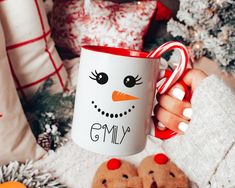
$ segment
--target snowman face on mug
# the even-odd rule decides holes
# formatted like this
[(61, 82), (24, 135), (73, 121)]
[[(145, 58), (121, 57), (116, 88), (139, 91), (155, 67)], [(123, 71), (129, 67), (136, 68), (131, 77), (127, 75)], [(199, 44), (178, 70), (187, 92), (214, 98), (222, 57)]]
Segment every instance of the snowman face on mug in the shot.
[[(127, 108), (122, 111), (116, 112), (111, 112), (106, 110), (105, 107), (98, 106), (98, 105), (95, 100), (92, 100), (91, 102), (93, 106), (97, 111), (99, 113), (104, 116), (108, 118), (120, 118), (126, 116), (130, 113), (135, 109), (135, 104), (131, 105)], [(124, 90), (128, 89), (130, 90), (143, 84), (143, 81), (141, 76), (137, 74), (127, 74), (126, 76), (122, 77), (120, 75), (119, 81), (119, 85), (120, 83), (123, 89)], [(132, 101), (141, 99), (137, 96), (135, 96), (125, 92), (119, 90), (113, 89), (114, 90), (110, 93), (111, 103), (124, 102)], [(103, 71), (99, 72), (96, 70), (93, 71), (92, 70), (90, 76), (88, 77), (98, 84), (96, 85), (98, 86), (102, 86), (109, 83), (111, 81), (110, 79), (111, 73), (110, 75), (106, 72)]]

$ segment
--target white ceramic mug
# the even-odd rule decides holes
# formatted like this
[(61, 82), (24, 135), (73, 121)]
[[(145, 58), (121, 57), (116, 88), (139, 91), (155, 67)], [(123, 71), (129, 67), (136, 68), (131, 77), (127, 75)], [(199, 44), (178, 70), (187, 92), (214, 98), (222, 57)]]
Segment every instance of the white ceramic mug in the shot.
[[(154, 50), (150, 54), (143, 52), (133, 51), (124, 49), (98, 46), (86, 46), (82, 47), (79, 71), (78, 76), (76, 97), (72, 131), (72, 137), (73, 141), (83, 148), (94, 152), (109, 155), (129, 155), (137, 153), (144, 149), (152, 121), (151, 117), (152, 113), (154, 97), (157, 91), (163, 93), (177, 81), (185, 70), (188, 62), (187, 48), (179, 42), (169, 42)], [(172, 75), (160, 88), (156, 89), (156, 83), (158, 79), (159, 71), (159, 59), (161, 55), (167, 51), (178, 48), (182, 55), (180, 64), (176, 68)]]

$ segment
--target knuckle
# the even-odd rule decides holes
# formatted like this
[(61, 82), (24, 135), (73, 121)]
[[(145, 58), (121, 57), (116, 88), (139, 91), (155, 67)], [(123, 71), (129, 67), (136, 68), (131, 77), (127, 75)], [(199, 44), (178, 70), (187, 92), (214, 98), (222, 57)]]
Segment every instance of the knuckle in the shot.
[(166, 117), (165, 122), (166, 126), (170, 127), (169, 126), (171, 127), (172, 123), (173, 125), (176, 119), (173, 114), (168, 113), (167, 116), (164, 117)]
[(179, 101), (174, 101), (174, 103), (173, 101), (171, 105), (172, 111), (178, 112), (177, 113), (181, 112), (181, 111), (183, 107), (183, 102)]

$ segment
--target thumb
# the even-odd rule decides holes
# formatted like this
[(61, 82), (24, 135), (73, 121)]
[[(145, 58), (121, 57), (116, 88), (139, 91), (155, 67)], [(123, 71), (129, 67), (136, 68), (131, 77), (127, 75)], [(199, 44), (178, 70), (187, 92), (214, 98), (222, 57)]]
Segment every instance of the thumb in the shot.
[(207, 76), (207, 74), (202, 71), (198, 69), (191, 69), (187, 71), (183, 78), (183, 80), (187, 86), (189, 86), (192, 90), (193, 91), (199, 86), (203, 79), (205, 79)]

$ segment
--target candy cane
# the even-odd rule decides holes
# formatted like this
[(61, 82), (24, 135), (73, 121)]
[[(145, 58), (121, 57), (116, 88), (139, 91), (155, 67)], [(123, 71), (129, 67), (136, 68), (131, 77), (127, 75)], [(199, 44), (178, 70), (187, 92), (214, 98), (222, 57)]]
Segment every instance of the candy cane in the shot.
[(181, 57), (180, 62), (177, 66), (172, 74), (172, 75), (166, 82), (159, 86), (158, 91), (161, 94), (167, 91), (180, 77), (184, 72), (189, 62), (188, 54), (188, 50), (187, 49), (184, 45), (179, 42), (167, 42), (151, 52), (147, 55), (147, 57), (154, 58), (160, 58), (161, 56), (162, 55), (167, 52), (174, 49), (178, 49), (180, 51)]

